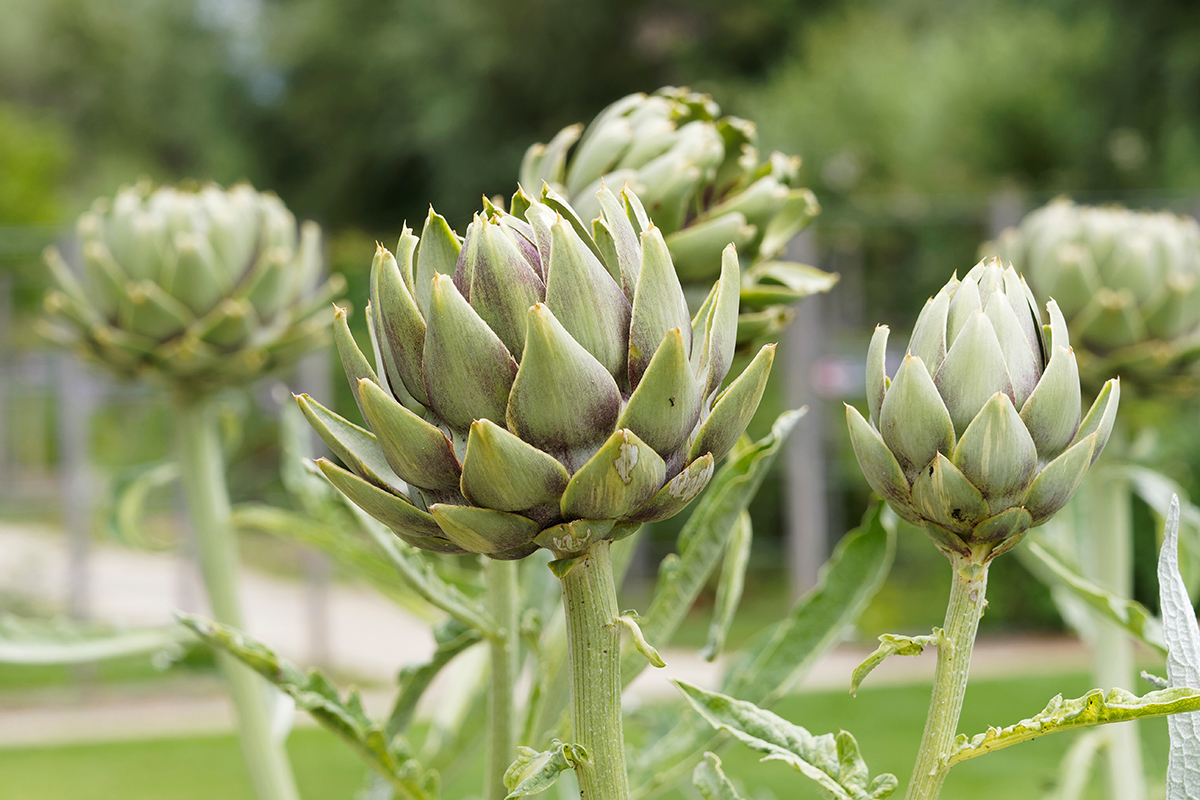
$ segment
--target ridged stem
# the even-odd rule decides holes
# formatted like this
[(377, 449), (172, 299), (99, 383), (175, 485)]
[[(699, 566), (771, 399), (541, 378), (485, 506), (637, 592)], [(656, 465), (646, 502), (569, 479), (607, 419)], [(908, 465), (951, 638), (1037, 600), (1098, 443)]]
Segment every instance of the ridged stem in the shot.
[[(1131, 499), (1128, 481), (1115, 471), (1105, 469), (1093, 472), (1085, 482), (1083, 494), (1089, 519), (1081, 538), (1089, 552), (1083, 562), (1085, 575), (1098, 585), (1119, 597), (1132, 597), (1133, 557), (1133, 532)], [(1146, 789), (1140, 742), (1136, 721), (1107, 726), (1104, 732), (1107, 744), (1103, 759), (1106, 791), (1109, 800), (1145, 800)], [(1091, 646), (1093, 684), (1106, 690), (1117, 687), (1130, 690), (1136, 687), (1133, 640), (1128, 633), (1111, 621), (1092, 614), (1096, 636)]]
[(582, 800), (629, 800), (621, 709), (620, 637), (614, 580), (608, 540), (592, 544), (589, 550), (561, 579), (567, 627), (571, 685), (572, 741), (584, 746), (589, 755), (588, 761), (577, 765), (576, 770)]
[[(203, 398), (178, 400), (175, 404), (177, 457), (188, 508), (197, 541), (203, 578), (213, 616), (220, 623), (241, 629), (243, 623), (237, 588), (238, 562), (237, 542), (233, 528), (217, 419), (211, 400)], [(224, 652), (217, 652), (217, 660), (226, 680), (236, 710), (242, 749), (257, 797), (261, 800), (299, 800), (299, 795), (283, 743), (271, 735), (267, 701), (268, 684), (248, 667)]]
[(514, 693), (519, 667), (519, 615), (520, 597), (517, 561), (498, 561), (489, 559), (484, 562), (483, 569), (485, 576), (488, 602), (498, 630), (495, 638), (490, 641), (490, 677), (488, 701), (488, 733), (485, 757), (485, 800), (502, 800), (508, 793), (503, 781), (505, 771), (516, 756)]
[(950, 597), (943, 629), (945, 638), (938, 646), (935, 676), (929, 711), (920, 747), (906, 796), (908, 800), (933, 800), (938, 797), (949, 769), (945, 762), (955, 738), (968, 679), (971, 657), (980, 619), (984, 609), (988, 566), (957, 557), (952, 559), (953, 575)]

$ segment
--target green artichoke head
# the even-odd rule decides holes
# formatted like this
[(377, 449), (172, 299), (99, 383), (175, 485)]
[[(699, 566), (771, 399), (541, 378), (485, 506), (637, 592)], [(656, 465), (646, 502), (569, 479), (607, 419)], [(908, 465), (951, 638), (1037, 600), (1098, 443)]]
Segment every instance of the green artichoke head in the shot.
[(1079, 348), (1080, 367), (1085, 386), (1093, 391), (1109, 376), (1119, 373), (1142, 395), (1193, 394), (1199, 384), (1194, 365), (1200, 357), (1200, 227), (1195, 220), (1168, 213), (1133, 212), (1119, 207), (1085, 207), (1062, 197), (1026, 216), (1018, 228), (1007, 229), (990, 248), (1024, 271), (1034, 289), (1056, 298)]
[(977, 265), (960, 281), (955, 277), (927, 303), (916, 322), (903, 362), (890, 380), (884, 371), (888, 327), (877, 327), (868, 350), (866, 379), (870, 420), (850, 406), (846, 407), (852, 445), (868, 483), (901, 517), (922, 528), (946, 555), (983, 562), (1013, 547), (1027, 530), (1043, 523), (1066, 504), (1108, 441), (1119, 401), (1119, 380), (1108, 380), (1086, 416), (1081, 414), (1081, 385), (1065, 319), (1054, 299), (1047, 304), (1050, 325), (1044, 327), (1030, 289), (1013, 268), (993, 259)]
[(212, 184), (191, 188), (153, 187), (145, 182), (120, 189), (113, 198), (100, 198), (76, 223), (82, 263), (74, 270), (53, 246), (44, 254), (56, 286), (46, 295), (43, 332), (49, 338), (124, 377), (147, 376), (191, 395), (249, 382), (265, 372), (285, 367), (328, 338), (327, 304), (343, 290), (344, 279), (335, 275), (318, 288), (322, 275), (319, 227), (309, 221), (300, 226), (278, 197), (243, 184), (224, 190)]
[(546, 183), (568, 198), (583, 220), (599, 214), (596, 191), (602, 181), (612, 187), (631, 186), (664, 236), (682, 285), (705, 284), (720, 276), (723, 250), (729, 242), (736, 244), (743, 268), (738, 342), (743, 348), (779, 332), (794, 316), (788, 305), (812, 293), (829, 291), (838, 277), (806, 265), (776, 260), (791, 239), (814, 219), (821, 209), (812, 191), (799, 185), (800, 158), (775, 152), (761, 162), (754, 123), (721, 113), (709, 95), (667, 86), (650, 95), (632, 94), (608, 106), (586, 127), (576, 124), (563, 129), (549, 144), (535, 144), (527, 150), (520, 171), (520, 183), (529, 191)]
[(742, 375), (721, 391), (734, 351), (739, 266), (733, 246), (726, 251), (721, 275), (697, 315), (690, 317), (664, 238), (629, 188), (617, 196), (602, 185), (598, 192), (599, 216), (589, 230), (564, 199), (548, 189), (538, 200), (517, 192), (509, 214), (488, 204), (459, 238), (432, 209), (419, 238), (405, 228), (394, 254), (379, 246), (373, 263), (367, 316), (375, 357), (369, 361), (355, 344), (340, 310), (333, 334), (367, 428), (360, 428), (302, 395), (299, 406), (345, 468), (326, 460), (317, 462), (331, 483), (416, 548), (448, 553), (475, 552), (499, 559), (519, 559), (544, 546), (562, 557), (583, 552), (595, 541), (629, 535), (641, 524), (677, 514), (705, 487), (717, 462), (738, 440), (760, 400), (773, 358), (773, 346), (764, 346)]

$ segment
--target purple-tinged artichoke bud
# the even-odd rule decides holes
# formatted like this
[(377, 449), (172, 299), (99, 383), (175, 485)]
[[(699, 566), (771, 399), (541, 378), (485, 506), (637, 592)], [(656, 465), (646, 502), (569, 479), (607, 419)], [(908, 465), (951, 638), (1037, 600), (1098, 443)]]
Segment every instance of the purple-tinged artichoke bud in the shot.
[(740, 437), (761, 398), (773, 359), (774, 345), (764, 346), (743, 373), (722, 391), (734, 352), (739, 271), (735, 248), (727, 247), (720, 277), (697, 315), (690, 316), (661, 231), (648, 222), (635, 195), (627, 189), (617, 196), (602, 185), (597, 193), (600, 215), (589, 232), (568, 203), (548, 188), (537, 201), (518, 191), (509, 214), (490, 205), (473, 219), (462, 241), (432, 209), (419, 239), (405, 228), (394, 254), (379, 246), (373, 263), (367, 316), (375, 357), (373, 363), (358, 349), (339, 310), (334, 329), (335, 341), (367, 428), (360, 428), (302, 395), (298, 404), (344, 467), (323, 459), (317, 463), (331, 482), (354, 502), (415, 547), (446, 553), (478, 552), (496, 559), (519, 559), (544, 546), (561, 556), (583, 553), (592, 542), (629, 535), (643, 523), (667, 518), (681, 511), (706, 486), (714, 467)]
[(942, 551), (984, 562), (1014, 546), (1027, 530), (1043, 523), (1066, 504), (1108, 441), (1121, 392), (1117, 378), (1106, 383), (1086, 416), (1082, 415), (1079, 375), (1064, 316), (1053, 299), (1047, 305), (1050, 322), (1044, 328), (1032, 292), (1013, 268), (994, 259), (977, 265), (960, 281), (953, 277), (919, 314), (904, 360), (890, 381), (884, 372), (888, 327), (877, 326), (866, 358), (869, 421), (847, 404), (847, 416), (853, 449), (869, 484), (901, 517), (923, 528)]
[(721, 115), (711, 96), (669, 86), (650, 94), (632, 94), (605, 108), (588, 126), (572, 125), (559, 132), (549, 144), (535, 144), (527, 150), (520, 171), (520, 184), (531, 192), (546, 183), (567, 198), (582, 219), (589, 220), (601, 212), (595, 193), (602, 182), (615, 189), (628, 184), (636, 193), (671, 251), (674, 267), (685, 288), (709, 283), (720, 275), (724, 248), (732, 242), (738, 250), (742, 269), (738, 349), (752, 352), (752, 343), (775, 337), (795, 314), (788, 305), (810, 294), (830, 291), (838, 277), (806, 265), (777, 260), (790, 240), (819, 214), (820, 207), (812, 191), (799, 185), (799, 157), (773, 153), (761, 163), (754, 122)]
[(74, 271), (53, 246), (46, 251), (47, 264), (57, 285), (44, 299), (48, 318), (42, 330), (46, 337), (123, 377), (146, 376), (191, 395), (248, 383), (264, 373), (289, 366), (301, 355), (328, 340), (327, 306), (344, 288), (344, 278), (335, 275), (321, 286), (320, 228), (310, 221), (300, 226), (278, 197), (243, 184), (224, 190), (211, 184), (192, 189), (151, 186), (144, 182), (97, 201), (76, 223), (83, 263)]
[(1195, 364), (1200, 360), (1200, 227), (1195, 220), (1168, 213), (1135, 212), (1119, 207), (1085, 207), (1060, 198), (1026, 216), (1018, 228), (1007, 229), (987, 250), (1009, 260), (1026, 275), (1034, 289), (1057, 299), (1078, 347), (1083, 385), (1095, 392), (1104, 379), (1119, 373), (1141, 395), (1193, 395), (1200, 383)]

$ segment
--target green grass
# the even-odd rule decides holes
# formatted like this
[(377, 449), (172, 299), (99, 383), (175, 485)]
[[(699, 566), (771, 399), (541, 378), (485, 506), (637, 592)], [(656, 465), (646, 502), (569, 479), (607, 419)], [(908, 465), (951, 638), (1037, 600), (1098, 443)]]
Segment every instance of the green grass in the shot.
[[(229, 735), (23, 749), (0, 750), (0, 797), (9, 800), (145, 800), (253, 800), (236, 741)], [(872, 773), (893, 772), (901, 778), (900, 798), (919, 739), (928, 700), (927, 686), (872, 688), (867, 684), (855, 699), (839, 691), (791, 697), (775, 707), (779, 714), (818, 733), (846, 729), (855, 734)], [(1056, 779), (1058, 762), (1077, 734), (1064, 732), (959, 765), (951, 774), (942, 797), (948, 800), (1005, 800), (1040, 797)], [(1055, 692), (1076, 697), (1090, 688), (1084, 676), (1070, 675), (1020, 681), (978, 682), (969, 689), (960, 730), (972, 733), (984, 730), (988, 724), (1006, 725), (1037, 713)], [(322, 730), (303, 729), (293, 733), (288, 745), (305, 800), (351, 799), (361, 784), (364, 768), (350, 749)], [(757, 755), (736, 743), (721, 752), (726, 770), (748, 797), (807, 800), (821, 797), (799, 774), (778, 763), (757, 764)], [(1160, 719), (1141, 723), (1149, 774), (1161, 783), (1165, 768), (1167, 741), (1165, 721)], [(479, 764), (446, 789), (447, 800), (475, 794)]]

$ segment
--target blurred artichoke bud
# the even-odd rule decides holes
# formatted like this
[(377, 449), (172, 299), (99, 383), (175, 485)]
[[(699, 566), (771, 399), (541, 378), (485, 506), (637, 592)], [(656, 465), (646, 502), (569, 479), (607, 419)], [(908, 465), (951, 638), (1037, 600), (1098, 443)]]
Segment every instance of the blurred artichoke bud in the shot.
[(709, 283), (720, 275), (723, 249), (732, 242), (737, 248), (742, 268), (741, 310), (758, 317), (739, 321), (738, 344), (743, 348), (777, 334), (793, 317), (788, 305), (810, 294), (830, 290), (838, 277), (806, 265), (776, 260), (791, 239), (814, 219), (821, 209), (812, 191), (798, 186), (799, 158), (776, 153), (760, 164), (754, 123), (731, 116), (719, 117), (720, 109), (709, 96), (667, 86), (650, 95), (634, 94), (617, 101), (601, 112), (586, 129), (577, 124), (564, 129), (548, 144), (535, 144), (527, 150), (520, 171), (520, 185), (532, 192), (545, 183), (567, 197), (582, 219), (589, 220), (601, 211), (594, 197), (602, 181), (611, 187), (630, 186), (637, 194), (670, 249), (676, 271), (684, 285)]
[(1081, 392), (1076, 361), (1069, 342), (1067, 324), (1054, 299), (1046, 305), (1051, 323), (1044, 329), (1032, 293), (1013, 268), (993, 259), (976, 265), (961, 282), (954, 277), (925, 307), (917, 319), (904, 360), (892, 380), (885, 377), (886, 326), (877, 327), (868, 351), (866, 376), (870, 422), (848, 404), (847, 415), (853, 449), (869, 484), (903, 518), (923, 528), (942, 551), (983, 562), (1013, 547), (1027, 530), (1043, 523), (1066, 504), (1108, 441), (1119, 401), (1119, 380), (1108, 381), (1085, 417), (1081, 415)]
[(336, 487), (407, 542), (419, 548), (447, 553), (476, 552), (498, 559), (518, 559), (544, 546), (562, 557), (583, 552), (595, 541), (629, 535), (643, 522), (665, 519), (681, 511), (708, 484), (714, 465), (739, 438), (759, 403), (775, 352), (766, 345), (738, 378), (720, 391), (733, 357), (739, 268), (735, 248), (727, 247), (721, 276), (695, 318), (690, 317), (663, 238), (628, 188), (618, 196), (602, 186), (597, 195), (601, 213), (590, 234), (569, 205), (549, 189), (536, 201), (518, 191), (509, 214), (487, 205), (460, 239), (432, 209), (419, 239), (405, 228), (394, 254), (379, 246), (374, 260), (367, 317), (375, 356), (373, 365), (358, 349), (339, 310), (334, 337), (368, 431), (334, 414), (304, 395), (297, 399), (306, 416), (346, 468), (321, 459), (319, 466)]
[(1195, 220), (1166, 213), (1133, 212), (1119, 207), (1080, 207), (1063, 197), (1028, 215), (1018, 228), (1005, 230), (996, 242), (985, 247), (1023, 269), (1034, 289), (1057, 299), (1079, 349), (1080, 370), (1085, 387), (1094, 392), (1106, 377), (1119, 374), (1141, 394), (1194, 394), (1200, 377), (1194, 367), (1200, 356), (1200, 227)]
[(309, 221), (300, 226), (278, 197), (243, 184), (225, 190), (210, 184), (194, 190), (168, 187), (154, 189), (146, 182), (120, 189), (113, 199), (101, 198), (76, 222), (82, 258), (80, 270), (73, 270), (53, 246), (44, 255), (57, 287), (48, 293), (44, 305), (49, 318), (41, 330), (49, 338), (124, 377), (149, 376), (191, 395), (249, 382), (261, 374), (290, 365), (304, 353), (328, 339), (327, 305), (344, 289), (344, 278), (335, 275), (318, 288), (322, 272), (319, 227)]

